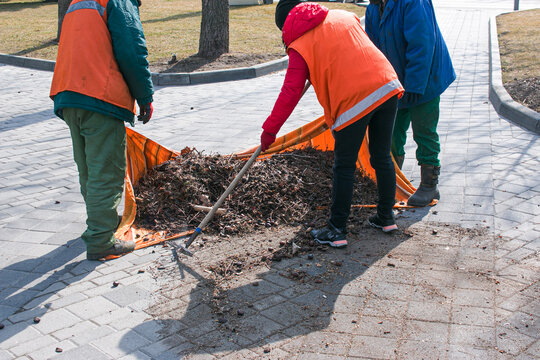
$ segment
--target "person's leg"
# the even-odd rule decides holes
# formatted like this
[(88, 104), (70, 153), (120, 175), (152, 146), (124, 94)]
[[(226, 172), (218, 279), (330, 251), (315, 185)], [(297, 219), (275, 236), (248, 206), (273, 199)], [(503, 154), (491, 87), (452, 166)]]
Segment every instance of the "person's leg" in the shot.
[(405, 146), (407, 138), (407, 132), (409, 128), (411, 121), (410, 113), (408, 109), (402, 109), (397, 111), (395, 118), (394, 128), (392, 136), (392, 154), (400, 170), (402, 167), (405, 156)]
[(81, 134), (80, 119), (77, 115), (77, 109), (71, 108), (65, 108), (63, 111), (64, 120), (69, 127), (72, 141), (74, 160), (77, 166), (79, 175), (80, 191), (86, 203), (86, 188), (88, 177), (88, 169), (86, 164), (85, 141), (84, 137)]
[(440, 150), (440, 145), (437, 128), (439, 117), (439, 106), (440, 98), (439, 97), (427, 103), (416, 106), (410, 109), (413, 133), (413, 137), (417, 145), (416, 157), (421, 169), (421, 181), (420, 185), (414, 194), (408, 199), (408, 204), (412, 206), (425, 206), (431, 203), (435, 199), (440, 199), (440, 194), (437, 186), (440, 169), (440, 161), (438, 157)]
[(426, 164), (436, 166), (440, 166), (440, 162), (438, 158), (440, 151), (440, 146), (439, 137), (437, 131), (437, 127), (439, 119), (439, 108), (440, 96), (428, 102), (411, 108), (410, 109), (410, 114), (413, 133), (413, 138), (417, 145), (416, 156), (419, 165)]
[(88, 177), (86, 190), (87, 228), (82, 237), (86, 244), (88, 254), (98, 254), (112, 247), (116, 241), (114, 234), (118, 220), (117, 209), (122, 196), (126, 166), (126, 156), (125, 152), (126, 140), (126, 134), (124, 124), (122, 120), (85, 110), (78, 110), (78, 115), (81, 120), (81, 133), (85, 141), (86, 162), (88, 170)]
[(366, 130), (371, 114), (338, 131), (333, 133), (335, 141), (334, 154), (333, 176), (332, 199), (330, 222), (336, 227), (345, 231), (350, 211), (354, 186), (354, 177), (358, 155)]
[(346, 234), (346, 228), (350, 210), (354, 185), (354, 175), (359, 152), (366, 130), (367, 124), (371, 114), (361, 119), (341, 130), (333, 133), (335, 141), (334, 153), (333, 182), (330, 217), (327, 226), (321, 229), (312, 230), (311, 233), (317, 242), (335, 247), (343, 247), (347, 245)]
[(397, 96), (394, 96), (378, 108), (374, 113), (369, 125), (368, 133), (369, 139), (370, 162), (376, 173), (377, 185), (379, 201), (377, 207), (377, 215), (383, 220), (394, 223), (393, 213), (392, 209), (395, 204), (396, 184), (396, 179), (395, 170), (391, 156), (391, 149), (394, 121), (397, 109)]

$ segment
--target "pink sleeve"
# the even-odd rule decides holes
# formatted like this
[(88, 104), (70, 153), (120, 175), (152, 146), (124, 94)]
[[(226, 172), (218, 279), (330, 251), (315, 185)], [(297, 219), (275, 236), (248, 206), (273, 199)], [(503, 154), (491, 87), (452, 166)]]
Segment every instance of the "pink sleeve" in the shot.
[(276, 136), (284, 123), (288, 118), (300, 100), (306, 81), (309, 77), (309, 70), (307, 64), (299, 53), (293, 49), (289, 49), (289, 62), (283, 85), (281, 91), (270, 115), (262, 126), (265, 131)]

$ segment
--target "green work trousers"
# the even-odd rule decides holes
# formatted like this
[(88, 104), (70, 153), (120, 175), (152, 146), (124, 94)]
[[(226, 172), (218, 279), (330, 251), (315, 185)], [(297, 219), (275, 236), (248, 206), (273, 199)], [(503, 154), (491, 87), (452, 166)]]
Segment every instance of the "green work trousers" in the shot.
[(440, 143), (437, 128), (439, 117), (439, 108), (440, 96), (428, 102), (406, 109), (398, 109), (395, 122), (392, 141), (392, 153), (394, 157), (406, 155), (404, 149), (407, 138), (407, 130), (412, 123), (412, 128), (413, 138), (417, 145), (416, 158), (419, 164), (427, 164), (436, 166), (440, 166), (440, 161), (438, 158), (440, 151)]
[(123, 190), (126, 167), (126, 132), (123, 120), (86, 110), (66, 107), (63, 111), (64, 120), (69, 127), (71, 134), (74, 158), (79, 174), (80, 189), (86, 205), (87, 219), (87, 228), (82, 235), (88, 253), (98, 253), (111, 247), (115, 241), (114, 233), (118, 224), (117, 208), (121, 200)]

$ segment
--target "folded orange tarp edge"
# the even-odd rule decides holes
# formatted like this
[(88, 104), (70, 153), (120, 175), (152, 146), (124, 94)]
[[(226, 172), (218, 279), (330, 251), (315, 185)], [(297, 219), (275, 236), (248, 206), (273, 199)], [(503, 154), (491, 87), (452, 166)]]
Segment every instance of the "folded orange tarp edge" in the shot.
[[(190, 148), (186, 148), (179, 152), (171, 150), (126, 127), (127, 139), (127, 168), (125, 180), (125, 202), (124, 211), (121, 222), (115, 234), (118, 239), (125, 240), (134, 240), (136, 244), (136, 250), (161, 243), (165, 241), (190, 235), (194, 230), (174, 234), (164, 231), (155, 232), (133, 226), (136, 215), (136, 201), (133, 186), (153, 167), (176, 157)], [(278, 138), (268, 150), (259, 156), (261, 160), (277, 153), (311, 146), (324, 151), (332, 151), (334, 147), (334, 139), (323, 117), (319, 117), (313, 121)], [(397, 189), (396, 194), (396, 208), (410, 208), (406, 204), (407, 200), (416, 190), (397, 166), (395, 164)], [(367, 176), (376, 181), (374, 170), (371, 166), (369, 160), (368, 140), (365, 136), (358, 156), (357, 167)], [(242, 160), (249, 158), (258, 146), (231, 155)], [(374, 203), (363, 205), (353, 205), (353, 207), (375, 207)], [(110, 256), (106, 259), (111, 259), (119, 256)], [(436, 199), (430, 205), (436, 204)]]

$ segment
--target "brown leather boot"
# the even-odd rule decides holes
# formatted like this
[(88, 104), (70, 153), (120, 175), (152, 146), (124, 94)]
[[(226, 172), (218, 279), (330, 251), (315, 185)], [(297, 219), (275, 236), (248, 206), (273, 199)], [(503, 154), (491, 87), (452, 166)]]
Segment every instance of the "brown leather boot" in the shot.
[(109, 255), (123, 255), (133, 251), (135, 249), (136, 243), (133, 241), (124, 241), (116, 239), (115, 243), (110, 248), (105, 250), (98, 253), (87, 253), (87, 260), (99, 260), (104, 258)]
[(408, 199), (408, 205), (413, 206), (425, 206), (431, 203), (435, 199), (440, 199), (440, 194), (437, 186), (438, 182), (438, 177), (440, 173), (440, 166), (429, 165), (425, 164), (421, 164), (421, 182), (415, 193)]

